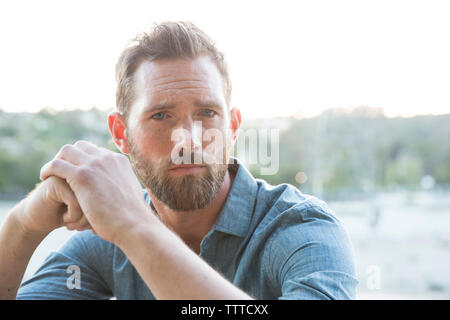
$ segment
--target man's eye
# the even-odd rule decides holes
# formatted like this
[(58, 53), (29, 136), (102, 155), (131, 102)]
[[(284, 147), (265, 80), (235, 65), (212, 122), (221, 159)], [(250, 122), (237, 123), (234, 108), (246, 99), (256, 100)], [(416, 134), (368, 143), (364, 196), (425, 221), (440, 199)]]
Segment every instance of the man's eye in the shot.
[(159, 112), (151, 116), (151, 118), (156, 120), (160, 120), (164, 119), (165, 115), (165, 112)]
[(215, 111), (208, 109), (203, 109), (201, 112), (202, 116), (209, 117), (213, 117), (215, 115)]

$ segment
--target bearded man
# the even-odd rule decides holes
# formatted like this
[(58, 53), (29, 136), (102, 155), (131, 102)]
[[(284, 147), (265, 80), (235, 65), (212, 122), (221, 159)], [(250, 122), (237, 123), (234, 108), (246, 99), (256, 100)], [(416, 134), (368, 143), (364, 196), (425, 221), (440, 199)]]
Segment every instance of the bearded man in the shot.
[[(31, 193), (11, 210), (0, 231), (0, 298), (37, 299), (228, 299), (348, 299), (354, 297), (357, 283), (351, 245), (345, 229), (323, 201), (304, 194), (291, 185), (271, 186), (264, 181), (255, 179), (238, 159), (230, 156), (241, 125), (241, 112), (231, 106), (231, 82), (224, 56), (204, 32), (190, 22), (165, 22), (155, 25), (151, 32), (139, 36), (122, 53), (116, 67), (117, 93), (117, 111), (108, 115), (108, 126), (114, 141), (121, 153), (116, 153), (84, 141), (62, 147), (54, 159), (42, 167), (40, 177), (42, 181)], [(21, 283), (28, 262), (36, 247), (51, 231), (62, 226), (78, 231), (56, 251), (51, 253), (32, 277)], [(79, 282), (69, 286), (69, 270), (79, 270)]]

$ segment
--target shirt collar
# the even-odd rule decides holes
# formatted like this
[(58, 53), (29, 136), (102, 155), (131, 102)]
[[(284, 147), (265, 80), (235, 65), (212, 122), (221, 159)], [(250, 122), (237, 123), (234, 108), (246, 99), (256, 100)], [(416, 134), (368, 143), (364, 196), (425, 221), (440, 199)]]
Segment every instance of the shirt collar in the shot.
[(256, 181), (251, 174), (238, 159), (233, 158), (239, 166), (231, 188), (224, 206), (215, 223), (213, 228), (219, 231), (241, 237), (245, 237), (249, 228), (253, 214), (257, 190), (257, 185)]
[[(213, 229), (240, 237), (245, 237), (249, 228), (253, 214), (257, 190), (257, 185), (256, 181), (251, 174), (239, 160), (235, 158), (231, 158), (236, 162), (238, 168), (231, 188), (226, 201), (219, 215), (214, 224)], [(148, 193), (144, 188), (144, 200), (155, 210)]]

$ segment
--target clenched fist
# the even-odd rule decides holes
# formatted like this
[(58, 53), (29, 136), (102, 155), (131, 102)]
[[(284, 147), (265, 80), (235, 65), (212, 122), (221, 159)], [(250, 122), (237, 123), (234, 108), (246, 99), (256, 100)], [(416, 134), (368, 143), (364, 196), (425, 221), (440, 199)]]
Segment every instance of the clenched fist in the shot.
[(60, 227), (65, 226), (70, 230), (83, 230), (91, 228), (79, 205), (77, 198), (65, 180), (58, 177), (52, 176), (37, 186), (23, 202), (22, 210), (18, 214), (17, 219), (26, 233), (37, 233), (46, 234)]
[(41, 170), (41, 180), (45, 180), (52, 176), (59, 177), (66, 180), (68, 184), (73, 191), (82, 211), (86, 217), (88, 222), (99, 236), (106, 240), (114, 243), (124, 231), (128, 231), (146, 219), (152, 214), (151, 210), (144, 201), (140, 184), (127, 157), (103, 148), (98, 147), (86, 141), (79, 141), (73, 145), (64, 145), (55, 158), (43, 166)]

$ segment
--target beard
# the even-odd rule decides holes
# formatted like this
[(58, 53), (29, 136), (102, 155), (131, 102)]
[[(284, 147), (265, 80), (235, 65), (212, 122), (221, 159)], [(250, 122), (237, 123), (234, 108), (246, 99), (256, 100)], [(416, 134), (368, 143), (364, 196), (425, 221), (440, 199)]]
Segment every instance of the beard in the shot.
[[(188, 211), (201, 209), (208, 205), (216, 196), (220, 190), (223, 183), (228, 166), (225, 162), (221, 162), (225, 164), (204, 164), (207, 172), (199, 174), (190, 174), (174, 177), (169, 175), (170, 166), (174, 165), (170, 157), (164, 158), (156, 163), (151, 163), (138, 149), (135, 143), (129, 137), (128, 141), (130, 152), (130, 161), (135, 172), (146, 188), (148, 188), (155, 197), (171, 209), (177, 211)], [(191, 153), (191, 159), (198, 159), (198, 155)]]

